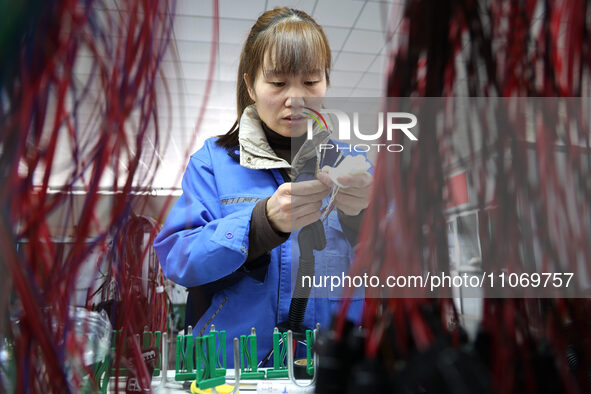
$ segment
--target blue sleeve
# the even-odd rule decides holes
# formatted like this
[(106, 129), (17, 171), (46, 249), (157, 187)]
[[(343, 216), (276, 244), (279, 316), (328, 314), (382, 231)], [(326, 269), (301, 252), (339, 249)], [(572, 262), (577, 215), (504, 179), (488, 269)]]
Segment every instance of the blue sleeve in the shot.
[(154, 247), (165, 276), (171, 280), (186, 287), (198, 286), (218, 280), (234, 272), (242, 266), (248, 254), (248, 236), (253, 205), (221, 218), (221, 205), (216, 186), (210, 155), (201, 151), (192, 156), (184, 175), (182, 183), (183, 194), (173, 207), (161, 231), (155, 239)]

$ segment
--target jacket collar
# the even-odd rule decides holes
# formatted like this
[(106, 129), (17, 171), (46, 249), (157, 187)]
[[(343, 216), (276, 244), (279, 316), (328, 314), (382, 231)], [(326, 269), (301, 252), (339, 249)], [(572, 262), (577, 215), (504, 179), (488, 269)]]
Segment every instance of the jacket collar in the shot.
[(319, 151), (317, 147), (328, 140), (330, 133), (325, 130), (321, 130), (316, 124), (313, 130), (314, 134), (312, 140), (306, 140), (294, 157), (291, 165), (286, 161), (278, 157), (268, 143), (263, 129), (261, 121), (256, 110), (256, 105), (252, 104), (245, 109), (240, 119), (239, 132), (240, 158), (240, 165), (247, 168), (256, 169), (276, 169), (283, 168), (287, 169), (292, 179), (295, 179), (308, 161), (318, 155)]
[(252, 104), (245, 109), (240, 119), (239, 130), (240, 160), (240, 165), (247, 168), (258, 169), (291, 168), (290, 164), (286, 161), (278, 157), (268, 143), (260, 119), (256, 110), (256, 106)]

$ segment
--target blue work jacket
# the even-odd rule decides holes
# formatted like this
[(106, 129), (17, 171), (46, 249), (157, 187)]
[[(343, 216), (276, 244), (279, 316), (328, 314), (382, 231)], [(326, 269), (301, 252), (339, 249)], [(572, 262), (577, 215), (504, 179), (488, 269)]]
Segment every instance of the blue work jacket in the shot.
[[(285, 180), (280, 169), (250, 169), (240, 165), (238, 148), (229, 150), (215, 144), (216, 138), (209, 138), (198, 152), (192, 155), (182, 181), (183, 193), (172, 209), (161, 231), (155, 239), (154, 247), (165, 276), (174, 282), (189, 288), (186, 324), (192, 324), (195, 336), (207, 333), (211, 324), (218, 330), (226, 330), (228, 367), (232, 366), (232, 338), (251, 333), (251, 326), (256, 328), (259, 361), (272, 347), (272, 333), (277, 324), (287, 320), (298, 265), (297, 232), (292, 233), (289, 240), (259, 258), (255, 265), (260, 268), (249, 271), (244, 266), (249, 247), (249, 230), (252, 211), (257, 201), (271, 196)], [(324, 222), (327, 246), (324, 250), (315, 252), (315, 271), (317, 276), (346, 273), (353, 257), (352, 247), (342, 229), (335, 208)], [(325, 288), (314, 288), (305, 313), (304, 326), (311, 329), (318, 323), (325, 327), (329, 326), (331, 317), (337, 310), (340, 300), (327, 293)], [(352, 300), (348, 313), (350, 319), (360, 322), (362, 299)], [(197, 302), (207, 305), (196, 315), (193, 311)]]

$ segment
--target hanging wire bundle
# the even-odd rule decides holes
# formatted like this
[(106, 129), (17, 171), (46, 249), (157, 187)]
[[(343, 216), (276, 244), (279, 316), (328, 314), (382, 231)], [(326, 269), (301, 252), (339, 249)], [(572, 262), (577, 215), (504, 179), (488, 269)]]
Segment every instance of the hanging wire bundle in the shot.
[[(111, 245), (107, 250), (105, 258), (111, 263), (107, 265), (107, 270), (96, 292), (101, 294), (100, 298), (108, 303), (115, 329), (121, 329), (129, 324), (125, 321), (129, 319), (133, 327), (132, 332), (140, 333), (145, 329), (149, 331), (167, 331), (168, 314), (170, 301), (164, 292), (166, 283), (154, 251), (146, 245), (160, 230), (160, 224), (153, 218), (142, 216), (138, 216), (132, 213), (123, 225), (117, 228)], [(119, 261), (123, 264), (112, 264)], [(95, 298), (91, 296), (89, 300)]]
[[(573, 273), (578, 297), (588, 297), (591, 256), (591, 159), (589, 110), (590, 82), (589, 34), (591, 27), (591, 6), (587, 1), (483, 1), (461, 0), (448, 1), (410, 0), (405, 3), (397, 47), (393, 50), (388, 75), (387, 97), (406, 97), (420, 103), (423, 97), (439, 97), (440, 106), (420, 113), (418, 142), (411, 146), (406, 141), (404, 154), (379, 153), (375, 171), (373, 196), (362, 227), (360, 245), (352, 274), (365, 273), (383, 278), (393, 274), (449, 272), (451, 267), (446, 213), (452, 197), (447, 183), (452, 169), (461, 166), (468, 175), (478, 213), (482, 271), (500, 273), (544, 272)], [(566, 298), (547, 293), (540, 299), (527, 294), (527, 284), (504, 297), (486, 288), (482, 301), (482, 319), (476, 337), (470, 341), (458, 324), (458, 315), (449, 293), (433, 299), (413, 292), (414, 298), (404, 297), (404, 293), (369, 292), (361, 331), (345, 323), (343, 312), (324, 342), (320, 341), (318, 392), (373, 390), (382, 392), (481, 393), (582, 393), (591, 391), (590, 304), (586, 298)], [(462, 134), (445, 116), (458, 107), (458, 96), (471, 97), (472, 115), (480, 116), (480, 126)], [(489, 103), (494, 102), (496, 125), (493, 129), (485, 120)], [(336, 384), (335, 370), (350, 370), (350, 380)], [(570, 97), (560, 102), (556, 97)]]
[[(0, 2), (0, 167), (1, 219), (0, 223), (1, 265), (0, 328), (2, 332), (2, 389), (20, 392), (78, 392), (84, 384), (83, 376), (91, 374), (90, 366), (84, 363), (85, 337), (76, 335), (70, 307), (84, 262), (96, 254), (106, 256), (120, 306), (111, 318), (122, 331), (122, 337), (131, 339), (127, 344), (129, 361), (136, 366), (138, 379), (144, 382), (151, 380), (142, 360), (140, 345), (133, 335), (146, 325), (152, 330), (165, 330), (166, 296), (160, 290), (163, 280), (153, 257), (146, 287), (141, 292), (152, 304), (147, 307), (136, 282), (158, 226), (133, 215), (137, 193), (150, 188), (157, 164), (157, 151), (162, 144), (158, 116), (167, 103), (156, 95), (156, 86), (163, 83), (162, 64), (171, 36), (175, 1), (142, 0), (119, 2), (92, 0)], [(109, 208), (105, 214), (101, 190), (110, 191)], [(58, 250), (55, 239), (68, 239), (69, 248)], [(98, 259), (93, 278), (98, 273), (102, 259)], [(120, 362), (123, 356), (118, 349), (116, 360)]]

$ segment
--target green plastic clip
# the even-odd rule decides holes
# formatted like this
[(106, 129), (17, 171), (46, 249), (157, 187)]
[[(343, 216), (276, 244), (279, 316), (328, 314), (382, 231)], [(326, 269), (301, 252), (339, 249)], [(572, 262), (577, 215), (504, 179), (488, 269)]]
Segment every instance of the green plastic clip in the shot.
[(253, 327), (249, 336), (241, 335), (240, 340), (241, 375), (241, 379), (264, 379), (265, 375), (265, 371), (258, 371), (257, 358), (257, 344), (255, 328)]
[[(111, 361), (110, 350), (105, 356), (104, 360), (96, 365), (93, 372), (94, 379), (99, 389), (101, 394), (106, 394), (110, 376)], [(84, 392), (93, 392), (88, 389)]]
[(286, 360), (287, 344), (287, 333), (280, 333), (276, 326), (273, 333), (273, 369), (267, 370), (267, 378), (271, 379), (276, 378), (288, 378), (288, 372), (285, 360)]
[(195, 378), (194, 361), (194, 344), (195, 340), (192, 333), (192, 327), (188, 326), (187, 334), (177, 336), (176, 345), (175, 374), (175, 381), (193, 380)]
[(196, 383), (199, 389), (206, 389), (218, 386), (225, 383), (225, 374), (221, 376), (217, 376), (216, 364), (218, 363), (217, 358), (216, 342), (217, 336), (215, 332), (209, 334), (202, 337), (195, 337), (196, 363), (196, 372), (194, 375)]
[(150, 348), (154, 348), (156, 352), (156, 360), (154, 360), (154, 365), (153, 376), (159, 376), (161, 369), (161, 332), (157, 331), (153, 332), (144, 330), (142, 338), (142, 350), (146, 350)]
[(216, 352), (215, 356), (216, 366), (216, 376), (226, 376), (227, 363), (226, 356), (226, 331), (216, 331), (213, 323), (210, 328), (210, 334), (215, 335), (216, 339), (216, 347), (215, 345)]
[(314, 330), (306, 330), (306, 358), (307, 362), (306, 367), (306, 371), (308, 375), (313, 376), (314, 374), (314, 367), (312, 359), (312, 354), (314, 343), (315, 338), (314, 335)]

